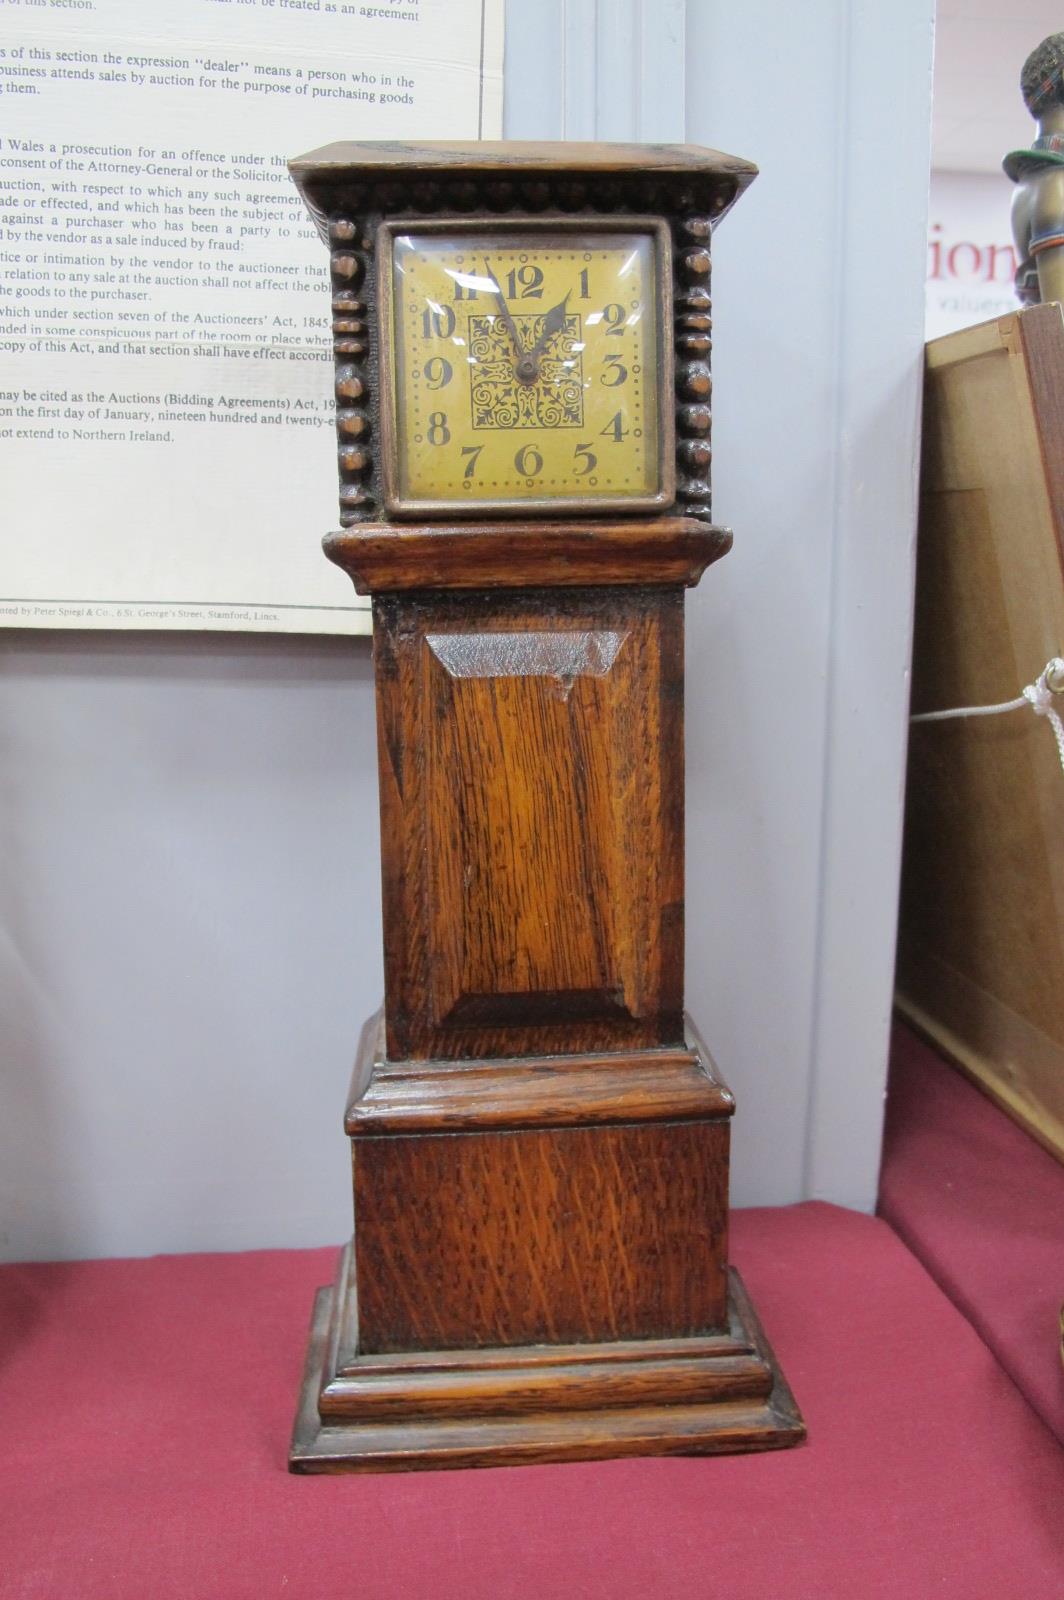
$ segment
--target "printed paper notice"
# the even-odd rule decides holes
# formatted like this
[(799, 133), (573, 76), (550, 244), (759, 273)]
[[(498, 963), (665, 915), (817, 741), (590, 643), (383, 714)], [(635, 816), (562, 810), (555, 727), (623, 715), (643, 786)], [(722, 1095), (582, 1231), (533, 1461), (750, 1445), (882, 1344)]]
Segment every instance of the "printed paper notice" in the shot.
[(337, 523), (327, 255), (285, 170), (288, 158), (341, 139), (495, 139), (501, 134), (502, 0), (384, 0), (376, 5), (327, 0), (0, 0), (0, 623), (9, 626), (200, 629), (348, 633), (369, 631), (366, 605), (321, 554), (320, 537)]

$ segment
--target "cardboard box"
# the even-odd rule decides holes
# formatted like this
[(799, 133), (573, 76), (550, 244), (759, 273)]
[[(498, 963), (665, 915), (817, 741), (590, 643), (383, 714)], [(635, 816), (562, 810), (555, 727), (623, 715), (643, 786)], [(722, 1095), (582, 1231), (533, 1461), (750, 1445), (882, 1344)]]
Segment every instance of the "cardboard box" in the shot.
[[(1005, 715), (912, 725), (910, 741), (896, 1001), (900, 1011), (1056, 1155), (1064, 1161), (1064, 774), (1049, 724), (1026, 708)], [(912, 705), (913, 712), (1013, 700), (1064, 647), (1064, 314), (1059, 303), (1032, 308), (934, 341), (927, 348)]]

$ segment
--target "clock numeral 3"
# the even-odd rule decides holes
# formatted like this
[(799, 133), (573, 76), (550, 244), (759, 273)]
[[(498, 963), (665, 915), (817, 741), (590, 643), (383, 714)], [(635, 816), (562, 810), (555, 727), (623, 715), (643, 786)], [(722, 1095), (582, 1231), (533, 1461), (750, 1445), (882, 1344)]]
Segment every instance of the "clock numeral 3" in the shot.
[(514, 460), (517, 472), (525, 477), (533, 477), (539, 474), (543, 468), (543, 458), (534, 446), (526, 445), (516, 453)]
[(624, 383), (628, 376), (628, 369), (624, 366), (620, 355), (610, 354), (605, 356), (604, 370), (600, 374), (600, 383), (607, 387), (617, 387)]
[(444, 445), (450, 441), (451, 434), (447, 424), (447, 415), (440, 410), (429, 414), (427, 433), (429, 443), (434, 446)]

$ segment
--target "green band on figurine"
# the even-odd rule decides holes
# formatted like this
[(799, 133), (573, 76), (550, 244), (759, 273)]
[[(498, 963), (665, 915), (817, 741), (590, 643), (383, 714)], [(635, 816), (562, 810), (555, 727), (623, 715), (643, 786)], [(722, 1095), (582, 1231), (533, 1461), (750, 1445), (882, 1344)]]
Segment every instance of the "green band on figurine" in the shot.
[(1017, 296), (1024, 305), (1064, 300), (1064, 69), (1064, 32), (1048, 36), (1028, 57), (1021, 72), (1021, 90), (1027, 108), (1038, 121), (1038, 134), (1029, 148), (1009, 152), (1002, 163), (1005, 172), (1017, 185), (1012, 210), (1012, 224), (1018, 259), (1015, 283)]
[(1049, 165), (1064, 165), (1064, 135), (1049, 135), (1036, 138), (1030, 148), (1013, 151), (1007, 154), (1003, 160), (1003, 169), (1009, 178), (1018, 182), (1030, 171)]

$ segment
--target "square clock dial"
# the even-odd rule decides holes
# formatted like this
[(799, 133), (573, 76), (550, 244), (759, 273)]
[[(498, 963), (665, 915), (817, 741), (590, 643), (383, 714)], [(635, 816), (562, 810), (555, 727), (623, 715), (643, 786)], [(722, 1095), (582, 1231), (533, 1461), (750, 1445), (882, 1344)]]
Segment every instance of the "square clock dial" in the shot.
[(380, 273), (386, 379), (383, 389), (387, 507), (394, 513), (566, 510), (654, 510), (671, 503), (674, 493), (671, 441), (664, 436), (672, 421), (668, 290), (671, 283), (668, 231), (661, 224), (627, 219), (618, 228), (554, 221), (540, 225), (384, 224)]

